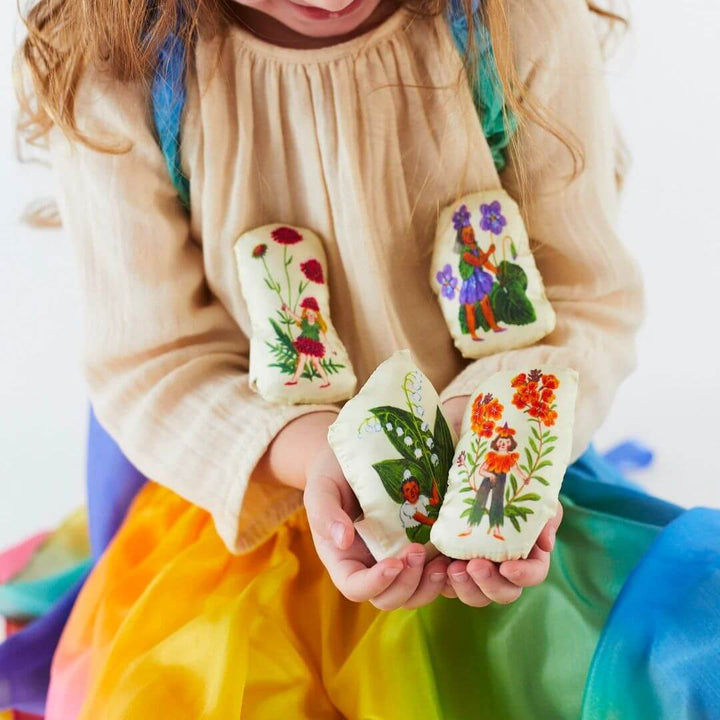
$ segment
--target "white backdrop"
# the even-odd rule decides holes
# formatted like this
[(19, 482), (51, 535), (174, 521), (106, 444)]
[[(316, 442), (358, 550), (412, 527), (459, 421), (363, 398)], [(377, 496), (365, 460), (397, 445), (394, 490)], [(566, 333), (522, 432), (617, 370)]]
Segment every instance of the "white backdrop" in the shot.
[[(622, 387), (610, 417), (595, 439), (601, 450), (626, 437), (641, 439), (657, 452), (653, 467), (636, 478), (654, 493), (686, 505), (720, 505), (720, 474), (716, 450), (719, 437), (720, 377), (718, 322), (715, 312), (720, 299), (720, 218), (717, 175), (720, 168), (720, 91), (715, 74), (720, 65), (720, 4), (715, 0), (632, 0), (633, 34), (609, 67), (609, 80), (616, 112), (633, 154), (634, 166), (626, 188), (621, 232), (644, 267), (647, 286), (648, 318), (640, 337), (639, 371)], [(32, 231), (18, 221), (27, 202), (53, 191), (48, 170), (16, 163), (12, 124), (14, 107), (9, 68), (15, 23), (15, 3), (0, 4), (0, 24), (6, 36), (0, 46), (0, 214), (0, 305), (3, 309), (0, 362), (0, 548), (38, 528), (50, 527), (83, 501), (86, 399), (80, 372), (81, 320), (76, 279), (69, 243), (61, 231)]]

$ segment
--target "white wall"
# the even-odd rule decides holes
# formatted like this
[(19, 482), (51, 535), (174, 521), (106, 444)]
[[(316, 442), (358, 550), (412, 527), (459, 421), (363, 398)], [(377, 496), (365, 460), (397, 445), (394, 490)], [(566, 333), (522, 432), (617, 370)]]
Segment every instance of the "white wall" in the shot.
[[(720, 143), (717, 130), (720, 101), (716, 72), (720, 64), (720, 4), (715, 0), (685, 0), (681, 3), (633, 0), (633, 37), (611, 66), (610, 83), (616, 110), (634, 155), (634, 168), (627, 185), (621, 234), (643, 264), (647, 283), (648, 319), (640, 337), (640, 370), (622, 387), (609, 420), (596, 438), (601, 449), (629, 436), (641, 439), (657, 452), (656, 464), (638, 478), (655, 493), (684, 504), (720, 505), (720, 471), (716, 450), (719, 437), (720, 374), (717, 308), (720, 300), (720, 220), (717, 173), (720, 166)], [(50, 174), (41, 168), (22, 166), (15, 161), (12, 128), (13, 104), (9, 71), (0, 73), (0, 305), (2, 309), (2, 336), (0, 358), (0, 547), (38, 528), (52, 526), (83, 499), (85, 396), (79, 370), (81, 323), (75, 274), (69, 244), (61, 231), (30, 231), (17, 220), (27, 201), (51, 193)], [(4, 28), (5, 42), (0, 43), (0, 68), (9, 68), (15, 3), (0, 4), (0, 27)]]

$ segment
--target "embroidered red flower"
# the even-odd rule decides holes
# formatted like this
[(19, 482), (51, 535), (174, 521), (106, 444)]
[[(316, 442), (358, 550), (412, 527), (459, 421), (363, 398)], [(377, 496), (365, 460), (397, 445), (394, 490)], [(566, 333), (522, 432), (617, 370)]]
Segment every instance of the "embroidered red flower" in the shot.
[(299, 232), (293, 228), (285, 226), (281, 226), (272, 231), (271, 235), (274, 241), (283, 245), (293, 245), (303, 240), (303, 237)]
[(258, 244), (252, 251), (252, 258), (260, 258), (264, 257), (267, 251), (267, 244)]
[(310, 259), (300, 264), (301, 270), (307, 279), (318, 284), (323, 284), (324, 282), (323, 268), (319, 261), (315, 259)]
[(546, 374), (542, 376), (542, 383), (545, 388), (554, 389), (552, 390), (559, 388), (559, 382), (558, 378), (554, 375), (550, 374)]

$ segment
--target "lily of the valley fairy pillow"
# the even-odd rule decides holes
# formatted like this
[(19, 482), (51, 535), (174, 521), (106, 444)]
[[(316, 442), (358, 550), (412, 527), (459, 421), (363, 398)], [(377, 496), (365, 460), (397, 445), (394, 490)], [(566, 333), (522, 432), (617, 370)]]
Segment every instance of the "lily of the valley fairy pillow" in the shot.
[(356, 380), (347, 352), (331, 323), (325, 252), (319, 237), (309, 230), (274, 224), (258, 228), (242, 235), (235, 244), (235, 253), (240, 282), (252, 324), (249, 373), (251, 386), (269, 401), (286, 404), (333, 402), (346, 399), (354, 393)]
[(547, 521), (555, 515), (560, 487), (570, 458), (578, 374), (572, 370), (543, 367), (526, 372), (502, 372), (494, 375), (481, 385), (473, 395), (466, 411), (448, 482), (447, 493), (437, 522), (432, 526), (431, 539), (436, 548), (449, 557), (460, 559), (483, 557), (497, 562), (527, 557)]
[(437, 393), (427, 378), (418, 370), (407, 351), (400, 351), (379, 366), (356, 397), (346, 403), (329, 431), (328, 438), (346, 477), (359, 501), (364, 514), (354, 525), (376, 560), (397, 555), (409, 542), (428, 543), (431, 528), (436, 521), (446, 489), (448, 473), (454, 453), (454, 437), (442, 413)]
[(534, 343), (552, 331), (555, 324), (555, 314), (546, 296), (542, 280), (530, 250), (528, 236), (517, 205), (504, 190), (493, 190), (466, 196), (442, 212), (437, 230), (430, 279), (456, 346), (465, 357), (477, 358)]

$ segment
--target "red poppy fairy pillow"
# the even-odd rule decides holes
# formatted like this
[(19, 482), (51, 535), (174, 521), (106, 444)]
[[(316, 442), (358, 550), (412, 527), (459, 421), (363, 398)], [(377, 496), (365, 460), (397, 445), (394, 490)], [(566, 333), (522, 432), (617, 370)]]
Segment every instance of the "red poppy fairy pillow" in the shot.
[(249, 376), (251, 386), (268, 401), (285, 404), (337, 402), (351, 397), (355, 389), (356, 379), (346, 350), (332, 324), (330, 313), (326, 256), (320, 238), (310, 230), (272, 223), (241, 235), (235, 245), (235, 254), (241, 289), (247, 305), (252, 327)]

